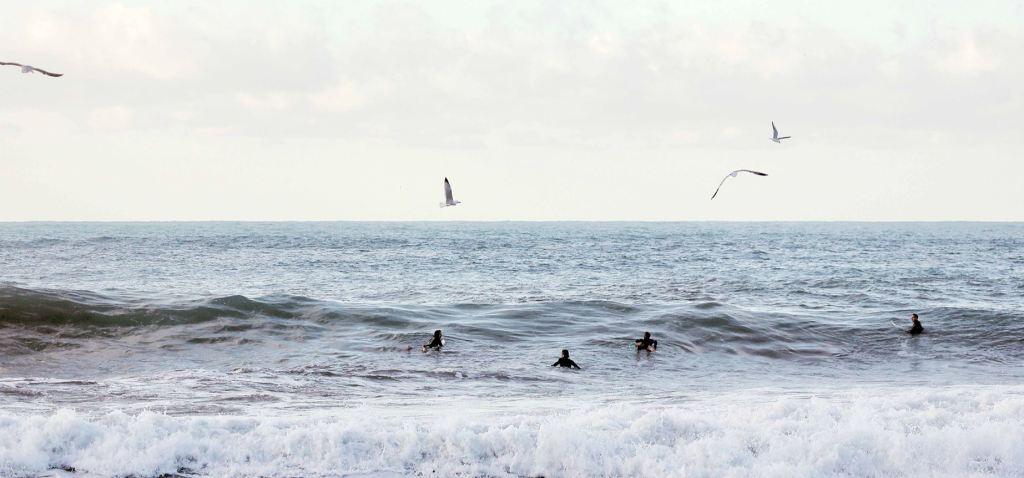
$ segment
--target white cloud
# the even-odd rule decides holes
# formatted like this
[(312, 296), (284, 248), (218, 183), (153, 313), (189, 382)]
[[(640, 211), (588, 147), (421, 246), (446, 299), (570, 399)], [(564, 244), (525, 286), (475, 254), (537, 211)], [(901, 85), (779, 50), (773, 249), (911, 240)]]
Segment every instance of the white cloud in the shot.
[(21, 109), (5, 108), (0, 110), (0, 124), (5, 124), (9, 130), (15, 134), (15, 138), (22, 136), (35, 140), (42, 138), (57, 138), (78, 132), (78, 125), (65, 114), (39, 109)]
[(196, 55), (202, 56), (202, 50), (197, 51), (187, 29), (177, 29), (175, 19), (159, 16), (146, 7), (111, 3), (91, 9), (50, 9), (36, 8), (27, 13), (27, 20), (19, 28), (33, 51), (43, 51), (63, 60), (61, 68), (96, 74), (138, 74), (146, 78), (160, 80), (178, 80), (197, 73)]
[(256, 93), (240, 92), (235, 95), (236, 101), (244, 107), (251, 110), (258, 111), (283, 111), (292, 108), (295, 103), (295, 98), (293, 94), (286, 92), (270, 92)]
[(118, 4), (113, 4), (97, 10), (87, 33), (95, 38), (95, 47), (86, 49), (86, 56), (90, 61), (108, 68), (135, 71), (159, 80), (176, 80), (195, 74), (198, 69), (193, 56), (201, 52), (191, 51), (173, 38), (169, 22), (162, 22), (146, 7), (128, 7)]
[(368, 96), (357, 91), (356, 87), (350, 82), (345, 82), (308, 95), (308, 99), (313, 108), (336, 112), (348, 112), (356, 110), (366, 105), (369, 101)]
[(97, 108), (90, 113), (88, 121), (91, 128), (103, 130), (122, 130), (131, 126), (134, 118), (134, 112), (129, 108), (122, 106), (113, 106), (109, 107)]
[(998, 45), (980, 45), (974, 33), (962, 33), (954, 37), (943, 39), (931, 55), (934, 66), (941, 72), (955, 75), (972, 76), (995, 71), (1003, 61), (994, 50)]

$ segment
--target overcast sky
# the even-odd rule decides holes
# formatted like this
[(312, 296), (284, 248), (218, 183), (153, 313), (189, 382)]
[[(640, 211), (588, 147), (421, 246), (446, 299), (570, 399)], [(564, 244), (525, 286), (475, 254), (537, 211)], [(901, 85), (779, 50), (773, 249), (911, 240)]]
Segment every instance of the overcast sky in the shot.
[[(18, 61), (66, 74), (61, 78), (21, 74), (14, 66), (0, 69), (0, 220), (1024, 220), (1024, 1), (824, 2), (811, 1), (615, 2), (588, 1), (278, 2), (73, 2), (0, 0), (0, 61)], [(770, 176), (730, 178), (715, 201), (708, 199), (723, 175), (736, 168), (760, 169)], [(439, 209), (444, 176), (451, 178), (460, 207)], [(792, 139), (779, 146), (769, 141), (772, 120)]]

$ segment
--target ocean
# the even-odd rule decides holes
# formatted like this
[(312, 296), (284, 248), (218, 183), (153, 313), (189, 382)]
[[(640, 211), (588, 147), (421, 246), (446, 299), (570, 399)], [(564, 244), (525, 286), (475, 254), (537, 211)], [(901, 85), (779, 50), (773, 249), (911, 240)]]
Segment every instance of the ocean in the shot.
[[(238, 477), (1024, 477), (1024, 223), (369, 223), (0, 223), (0, 476)], [(648, 330), (659, 343), (656, 353), (637, 353), (632, 341)], [(447, 344), (441, 351), (420, 352), (436, 328), (442, 330)], [(583, 370), (552, 368), (564, 348)], [(919, 313), (926, 333), (909, 337), (910, 313)]]

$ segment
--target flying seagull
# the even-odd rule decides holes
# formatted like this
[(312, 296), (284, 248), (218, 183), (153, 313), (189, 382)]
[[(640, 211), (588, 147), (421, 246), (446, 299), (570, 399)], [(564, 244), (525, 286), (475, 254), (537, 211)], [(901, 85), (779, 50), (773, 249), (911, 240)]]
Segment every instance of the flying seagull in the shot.
[(781, 137), (780, 138), (779, 133), (773, 122), (772, 121), (773, 136), (774, 137), (770, 138), (773, 142), (780, 143), (781, 145), (781, 140), (787, 139), (791, 138), (791, 136), (787, 136)]
[(721, 187), (728, 178), (732, 177), (736, 177), (738, 173), (742, 172), (746, 172), (760, 176), (767, 176), (767, 174), (761, 172), (745, 169), (740, 169), (732, 172), (727, 175), (720, 183), (718, 187), (712, 196), (711, 199), (715, 198)]
[(9, 62), (0, 62), (0, 66), (15, 66), (20, 67), (22, 73), (29, 73), (38, 72), (48, 76), (55, 77), (59, 77), (64, 75), (60, 73), (53, 73), (28, 65), (23, 65), (19, 63)]
[(444, 208), (445, 207), (458, 205), (462, 201), (454, 200), (451, 186), (447, 178), (444, 178), (445, 203), (440, 203), (440, 207)]

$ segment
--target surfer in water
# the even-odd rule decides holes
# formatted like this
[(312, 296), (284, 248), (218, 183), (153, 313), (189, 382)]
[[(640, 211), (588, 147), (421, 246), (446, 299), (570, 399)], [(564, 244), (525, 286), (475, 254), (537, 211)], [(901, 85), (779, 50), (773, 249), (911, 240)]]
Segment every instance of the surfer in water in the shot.
[(911, 335), (916, 335), (921, 334), (924, 330), (922, 325), (919, 320), (918, 314), (913, 313), (911, 317), (912, 323), (912, 327), (906, 332)]
[(566, 348), (561, 351), (561, 356), (551, 367), (557, 366), (565, 368), (574, 368), (578, 370), (582, 369), (573, 361), (569, 357), (569, 352)]
[(440, 350), (444, 345), (444, 341), (442, 337), (442, 330), (435, 330), (433, 337), (430, 343), (422, 345), (422, 350), (425, 354), (429, 349), (433, 349)]
[(657, 341), (652, 339), (651, 338), (651, 332), (645, 332), (643, 338), (635, 340), (636, 347), (638, 352), (645, 350), (649, 352), (654, 352), (657, 348)]

